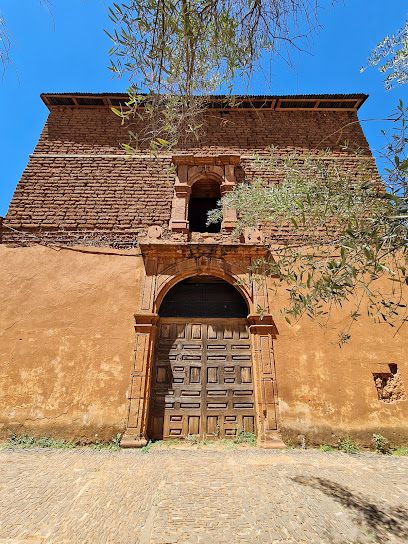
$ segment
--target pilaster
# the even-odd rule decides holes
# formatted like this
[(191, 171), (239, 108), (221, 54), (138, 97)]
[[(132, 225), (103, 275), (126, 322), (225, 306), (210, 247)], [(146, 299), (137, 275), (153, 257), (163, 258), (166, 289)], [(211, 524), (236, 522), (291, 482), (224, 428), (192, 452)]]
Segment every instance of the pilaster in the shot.
[(285, 445), (280, 438), (278, 431), (278, 418), (277, 420), (278, 397), (273, 347), (273, 341), (276, 337), (277, 331), (273, 319), (271, 315), (249, 315), (248, 319), (253, 355), (253, 361), (255, 389), (255, 401), (257, 405), (257, 419), (258, 445), (264, 448), (285, 448)]
[(134, 361), (131, 377), (131, 387), (130, 396), (128, 399), (128, 416), (126, 433), (122, 436), (121, 447), (142, 447), (148, 443), (147, 430), (148, 406), (150, 395), (151, 370), (153, 361), (155, 340), (156, 338), (158, 314), (141, 314), (135, 316), (135, 338)]

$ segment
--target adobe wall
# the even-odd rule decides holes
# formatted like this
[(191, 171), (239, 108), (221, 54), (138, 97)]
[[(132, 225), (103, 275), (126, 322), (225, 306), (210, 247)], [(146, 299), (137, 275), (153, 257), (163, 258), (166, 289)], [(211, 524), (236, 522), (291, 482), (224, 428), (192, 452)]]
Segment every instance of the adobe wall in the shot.
[[(39, 246), (23, 248), (9, 248), (0, 245), (0, 360), (1, 366), (0, 433), (3, 438), (14, 432), (78, 439), (86, 441), (108, 440), (125, 429), (127, 414), (127, 403), (135, 338), (134, 313), (138, 311), (141, 282), (144, 272), (142, 259), (137, 250), (119, 251), (114, 255), (85, 253), (91, 249), (82, 247), (82, 251), (56, 250)], [(336, 443), (338, 438), (348, 435), (368, 446), (373, 432), (383, 434), (394, 444), (408, 444), (408, 399), (388, 403), (379, 400), (372, 373), (396, 363), (403, 386), (408, 387), (408, 338), (404, 330), (395, 338), (393, 328), (383, 325), (375, 325), (364, 317), (353, 326), (351, 343), (338, 348), (336, 327), (345, 326), (334, 313), (326, 331), (306, 318), (290, 328), (282, 318), (276, 318), (277, 335), (274, 346), (279, 405), (279, 425), (283, 438), (299, 443), (304, 436), (308, 444)]]
[(47, 435), (96, 441), (102, 439), (109, 440), (124, 430), (127, 406), (126, 402), (134, 345), (134, 314), (138, 307), (139, 285), (142, 272), (142, 260), (135, 250), (130, 256), (94, 254), (65, 250), (58, 251), (39, 246), (23, 248), (10, 248), (0, 245), (0, 392), (0, 437), (7, 437), (11, 432), (35, 435)]
[[(339, 437), (351, 436), (355, 441), (363, 445), (370, 445), (373, 433), (384, 435), (393, 445), (408, 444), (408, 342), (407, 331), (403, 329), (394, 337), (395, 329), (386, 324), (374, 324), (370, 318), (363, 316), (351, 328), (351, 341), (340, 348), (337, 343), (339, 331), (346, 329), (349, 323), (346, 318), (349, 314), (345, 308), (340, 314), (333, 311), (327, 329), (323, 329), (306, 317), (290, 328), (283, 318), (276, 318), (278, 335), (274, 345), (279, 404), (280, 424), (283, 439), (299, 445), (303, 436), (309, 444), (329, 444), (336, 445)], [(373, 374), (389, 371), (388, 364), (397, 364), (399, 384), (404, 386), (405, 399), (388, 402), (379, 399)]]

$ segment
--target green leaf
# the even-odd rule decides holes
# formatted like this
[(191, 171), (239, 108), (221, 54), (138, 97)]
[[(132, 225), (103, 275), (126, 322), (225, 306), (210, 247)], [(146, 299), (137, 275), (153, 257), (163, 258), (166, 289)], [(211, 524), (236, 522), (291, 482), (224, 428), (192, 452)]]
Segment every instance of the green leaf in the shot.
[(126, 144), (121, 144), (123, 148), (127, 150), (131, 153), (134, 153), (135, 151), (136, 150), (132, 147)]

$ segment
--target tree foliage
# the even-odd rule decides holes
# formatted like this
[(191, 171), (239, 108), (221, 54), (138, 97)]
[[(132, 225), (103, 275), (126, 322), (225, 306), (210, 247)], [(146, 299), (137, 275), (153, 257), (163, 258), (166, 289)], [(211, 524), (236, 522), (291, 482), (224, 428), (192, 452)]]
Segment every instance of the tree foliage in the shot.
[(379, 69), (381, 73), (387, 74), (384, 80), (384, 86), (388, 91), (398, 85), (402, 85), (408, 83), (408, 18), (404, 25), (394, 34), (390, 36), (387, 35), (377, 46), (372, 52), (368, 59), (368, 66), (376, 66), (381, 63), (384, 59), (389, 58), (384, 63), (380, 65)]
[[(110, 9), (110, 17), (117, 27), (110, 36), (113, 41), (111, 71), (120, 77), (125, 74), (129, 76), (130, 83), (128, 108), (115, 112), (124, 118), (142, 115), (138, 109), (143, 106), (143, 116), (149, 120), (149, 128), (132, 136), (136, 147), (147, 140), (153, 149), (178, 146), (191, 135), (198, 137), (201, 126), (200, 114), (207, 104), (209, 96), (220, 90), (228, 95), (236, 78), (240, 79), (241, 83), (250, 81), (255, 68), (259, 68), (261, 57), (265, 54), (273, 55), (278, 53), (287, 57), (293, 48), (302, 48), (307, 37), (316, 27), (317, 0), (130, 0), (127, 4), (115, 3)], [(232, 95), (225, 100), (234, 101)]]
[[(325, 323), (333, 306), (351, 305), (350, 326), (361, 314), (364, 307), (375, 321), (398, 325), (408, 320), (404, 292), (408, 283), (408, 193), (407, 189), (408, 167), (408, 110), (401, 101), (393, 117), (394, 126), (385, 151), (389, 163), (384, 181), (379, 178), (372, 160), (355, 151), (358, 168), (345, 169), (341, 158), (331, 158), (325, 151), (318, 157), (299, 157), (295, 154), (283, 160), (277, 157), (277, 149), (271, 148), (269, 157), (255, 157), (253, 165), (261, 170), (272, 169), (279, 173), (282, 181), (275, 185), (265, 185), (260, 177), (256, 183), (245, 182), (223, 197), (223, 206), (236, 208), (239, 217), (238, 228), (262, 225), (265, 231), (270, 233), (267, 241), (273, 259), (254, 262), (253, 271), (271, 279), (277, 294), (284, 288), (288, 302), (281, 311), (289, 323), (305, 314), (321, 323)], [(209, 213), (209, 221), (219, 220), (223, 213), (221, 207)], [(339, 340), (341, 344), (349, 339), (349, 328), (340, 332)]]
[(7, 66), (10, 62), (10, 56), (11, 40), (9, 31), (3, 16), (0, 11), (0, 60), (3, 78)]

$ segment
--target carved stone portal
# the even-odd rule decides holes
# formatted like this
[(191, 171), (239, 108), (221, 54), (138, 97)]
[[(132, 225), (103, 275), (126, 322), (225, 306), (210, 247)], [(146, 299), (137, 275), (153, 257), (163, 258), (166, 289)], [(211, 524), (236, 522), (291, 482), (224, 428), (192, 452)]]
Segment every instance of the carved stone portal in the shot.
[[(265, 448), (285, 447), (278, 434), (277, 392), (273, 344), (277, 331), (272, 317), (269, 313), (268, 293), (265, 283), (261, 281), (254, 281), (248, 269), (254, 259), (265, 256), (265, 249), (261, 246), (241, 244), (222, 245), (210, 244), (176, 244), (157, 241), (150, 243), (140, 244), (145, 266), (145, 275), (139, 312), (135, 316), (135, 339), (134, 362), (131, 378), (131, 392), (128, 401), (128, 411), (127, 428), (120, 444), (124, 447), (139, 447), (146, 444), (149, 438), (147, 433), (152, 374), (154, 359), (159, 307), (165, 295), (173, 285), (189, 277), (204, 275), (215, 276), (235, 285), (245, 300), (249, 310), (247, 321), (250, 334), (255, 402), (255, 413), (258, 444)], [(257, 312), (258, 307), (263, 309), (262, 318)]]

